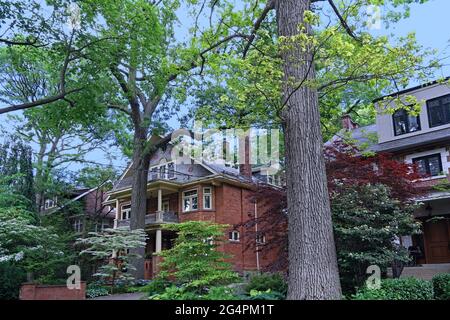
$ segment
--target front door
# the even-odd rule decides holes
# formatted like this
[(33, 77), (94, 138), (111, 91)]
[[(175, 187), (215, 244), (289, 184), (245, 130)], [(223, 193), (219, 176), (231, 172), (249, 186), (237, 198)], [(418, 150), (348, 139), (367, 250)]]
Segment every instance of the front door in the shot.
[(448, 219), (443, 219), (434, 221), (426, 222), (424, 226), (424, 231), (426, 251), (426, 262), (430, 264), (437, 263), (450, 263), (450, 224)]

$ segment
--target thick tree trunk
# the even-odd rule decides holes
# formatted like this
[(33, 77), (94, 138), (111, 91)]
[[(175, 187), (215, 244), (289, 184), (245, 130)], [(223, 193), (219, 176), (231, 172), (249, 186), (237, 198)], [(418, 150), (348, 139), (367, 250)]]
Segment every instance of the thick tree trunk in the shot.
[[(140, 229), (145, 229), (145, 217), (147, 210), (147, 179), (150, 160), (150, 154), (146, 148), (147, 138), (147, 130), (141, 127), (135, 129), (134, 138), (134, 143), (133, 162), (131, 170), (133, 170), (131, 205), (131, 209), (130, 226), (131, 230)], [(144, 279), (144, 260), (145, 248), (140, 248), (134, 251), (142, 257), (135, 259), (131, 262), (136, 269), (135, 276), (138, 279)]]
[[(317, 90), (302, 85), (299, 90), (295, 91), (294, 86), (287, 84), (287, 79), (294, 79), (298, 82), (305, 78), (314, 80), (315, 74), (312, 59), (311, 49), (303, 50), (297, 46), (293, 48), (282, 52), (285, 86), (283, 90), (284, 101), (288, 100), (282, 115), (285, 134), (287, 189), (289, 228), (289, 282), (288, 299), (340, 299), (341, 293), (329, 201), (323, 152), (323, 144), (320, 123)], [(298, 34), (298, 26), (303, 23), (304, 12), (310, 8), (310, 0), (278, 0), (276, 6), (278, 28), (279, 36), (289, 37)]]

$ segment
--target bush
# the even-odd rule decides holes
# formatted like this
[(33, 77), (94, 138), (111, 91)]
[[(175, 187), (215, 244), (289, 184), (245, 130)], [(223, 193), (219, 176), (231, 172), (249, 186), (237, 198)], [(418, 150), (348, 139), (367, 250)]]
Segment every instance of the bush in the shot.
[(265, 291), (250, 290), (250, 296), (249, 300), (284, 300), (286, 295), (276, 291), (271, 291), (273, 290), (269, 289)]
[(364, 288), (359, 290), (353, 297), (354, 300), (433, 300), (433, 284), (429, 281), (412, 278), (402, 278), (400, 279), (390, 279), (382, 280), (380, 289), (372, 289)]
[(433, 287), (434, 291), (434, 298), (438, 300), (450, 300), (450, 274), (439, 274), (435, 276), (434, 276), (432, 280)]
[(262, 292), (266, 292), (268, 289), (272, 292), (277, 292), (286, 297), (287, 291), (287, 284), (282, 275), (278, 273), (269, 274), (271, 273), (264, 273), (266, 274), (257, 275), (253, 276), (246, 287), (246, 292), (250, 294), (251, 291), (254, 290)]
[(11, 263), (5, 262), (0, 263), (0, 300), (14, 300), (18, 299), (21, 284), (26, 281), (26, 275), (25, 271), (21, 268)]
[(170, 282), (163, 279), (157, 278), (153, 280), (146, 285), (139, 288), (139, 292), (143, 292), (148, 294), (150, 296), (157, 294), (163, 293), (167, 287), (168, 287), (172, 284)]
[(86, 290), (86, 297), (88, 298), (92, 298), (109, 295), (109, 291), (107, 288), (103, 287), (92, 287), (87, 289)]
[(218, 286), (209, 288), (205, 294), (201, 294), (193, 292), (186, 286), (180, 286), (172, 285), (167, 287), (160, 293), (155, 294), (149, 297), (153, 300), (237, 300), (238, 298), (234, 293), (232, 288), (225, 286)]

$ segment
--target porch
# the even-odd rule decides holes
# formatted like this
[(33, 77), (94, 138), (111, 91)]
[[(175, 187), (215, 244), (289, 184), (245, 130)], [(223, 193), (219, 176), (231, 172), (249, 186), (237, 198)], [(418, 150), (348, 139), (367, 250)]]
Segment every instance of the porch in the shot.
[(417, 221), (421, 222), (422, 226), (422, 234), (415, 235), (406, 237), (402, 237), (402, 245), (409, 250), (413, 259), (413, 267), (423, 265), (427, 265), (431, 271), (436, 269), (435, 265), (446, 264), (450, 264), (450, 194), (445, 192), (437, 192), (421, 200), (423, 204), (415, 213), (415, 217)]
[(159, 265), (161, 261), (161, 257), (156, 254), (160, 253), (163, 250), (167, 250), (172, 248), (174, 239), (176, 238), (176, 233), (169, 230), (163, 230), (159, 227), (147, 229), (147, 233), (148, 237), (145, 250), (144, 273), (144, 279), (147, 280), (153, 279), (156, 276), (160, 269)]

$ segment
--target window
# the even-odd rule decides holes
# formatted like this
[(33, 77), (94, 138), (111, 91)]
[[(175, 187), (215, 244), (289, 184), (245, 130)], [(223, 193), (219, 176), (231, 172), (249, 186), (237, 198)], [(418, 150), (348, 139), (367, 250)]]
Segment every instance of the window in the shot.
[(175, 166), (173, 162), (169, 163), (168, 164), (168, 179), (171, 179), (175, 178)]
[(438, 176), (442, 174), (443, 170), (441, 158), (441, 154), (440, 153), (417, 158), (415, 158), (412, 160), (414, 164), (416, 164), (420, 173), (426, 175), (434, 176)]
[(95, 223), (95, 224), (94, 228), (95, 232), (102, 232), (106, 229), (110, 228), (109, 222), (107, 221), (103, 221), (99, 222)]
[(83, 227), (81, 219), (76, 219), (73, 224), (74, 231), (78, 233), (82, 232)]
[(162, 204), (162, 211), (165, 212), (169, 212), (170, 210), (170, 208), (169, 201), (164, 201)]
[(266, 243), (266, 239), (264, 234), (260, 233), (259, 232), (256, 236), (256, 243), (260, 245), (262, 245)]
[(131, 211), (131, 204), (125, 204), (127, 205), (122, 205), (121, 210), (121, 220), (126, 220), (130, 219)]
[(203, 188), (203, 208), (206, 209), (212, 209), (212, 189), (209, 187), (205, 188)]
[(267, 183), (271, 185), (277, 186), (281, 186), (281, 177), (278, 175), (267, 175)]
[(429, 124), (430, 128), (450, 123), (450, 94), (445, 96), (441, 97), (427, 101), (427, 108), (428, 112)]
[(159, 178), (162, 179), (166, 179), (166, 165), (163, 165), (159, 166)]
[(235, 230), (229, 232), (229, 240), (235, 242), (239, 242), (240, 238), (239, 231)]
[(155, 167), (151, 168), (151, 180), (155, 180), (158, 179), (158, 167)]
[(44, 203), (44, 208), (45, 210), (49, 209), (54, 208), (58, 205), (57, 204), (56, 198), (52, 199), (46, 199)]
[(190, 190), (192, 191), (187, 191), (183, 193), (183, 210), (184, 212), (188, 211), (197, 210), (198, 208), (198, 197), (197, 190)]
[(420, 122), (420, 118), (419, 116), (415, 116), (409, 115), (407, 111), (403, 109), (401, 109), (396, 111), (393, 115), (394, 132), (395, 136), (396, 136), (408, 133), (419, 131), (421, 130)]
[(164, 179), (171, 179), (175, 178), (175, 166), (173, 162), (169, 162), (171, 163), (166, 163), (156, 166), (150, 168), (150, 176), (151, 180)]

